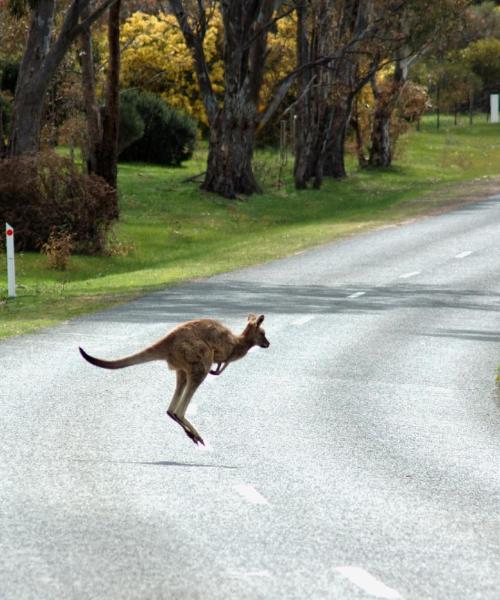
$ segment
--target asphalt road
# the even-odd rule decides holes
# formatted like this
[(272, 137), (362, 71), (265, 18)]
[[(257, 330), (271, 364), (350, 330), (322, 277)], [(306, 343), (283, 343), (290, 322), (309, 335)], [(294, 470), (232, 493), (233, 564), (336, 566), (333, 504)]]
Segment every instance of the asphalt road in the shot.
[[(172, 288), (109, 311), (0, 343), (1, 411), (0, 464), (0, 596), (1, 600), (135, 599), (202, 600), (347, 599), (386, 598), (464, 600), (500, 599), (500, 400), (494, 377), (500, 360), (500, 196), (443, 215), (354, 237), (279, 261)], [(218, 318), (237, 331), (243, 328), (248, 312), (264, 313), (270, 349), (257, 349), (202, 386), (187, 413), (208, 444), (206, 450), (195, 446), (165, 413), (176, 380), (161, 362), (107, 372), (83, 362), (77, 346), (104, 358), (120, 357), (146, 346), (180, 321), (203, 316)]]

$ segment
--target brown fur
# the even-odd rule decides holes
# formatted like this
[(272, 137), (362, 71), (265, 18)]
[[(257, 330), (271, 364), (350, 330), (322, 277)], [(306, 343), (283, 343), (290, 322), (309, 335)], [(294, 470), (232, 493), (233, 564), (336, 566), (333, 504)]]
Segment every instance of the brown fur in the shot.
[[(219, 321), (208, 319), (201, 319), (182, 323), (169, 332), (166, 336), (142, 351), (130, 356), (114, 361), (98, 359), (89, 355), (80, 347), (80, 352), (85, 359), (92, 364), (103, 368), (116, 369), (157, 360), (165, 360), (168, 364), (169, 368), (176, 371), (177, 381), (176, 388), (168, 409), (167, 414), (182, 426), (186, 434), (196, 443), (204, 444), (203, 440), (191, 423), (185, 417), (187, 408), (196, 390), (210, 372), (213, 375), (220, 375), (230, 363), (243, 357), (254, 345), (266, 348), (270, 345), (261, 326), (265, 316), (249, 315), (247, 324), (241, 335), (235, 335)], [(211, 370), (212, 363), (217, 363), (217, 369)]]

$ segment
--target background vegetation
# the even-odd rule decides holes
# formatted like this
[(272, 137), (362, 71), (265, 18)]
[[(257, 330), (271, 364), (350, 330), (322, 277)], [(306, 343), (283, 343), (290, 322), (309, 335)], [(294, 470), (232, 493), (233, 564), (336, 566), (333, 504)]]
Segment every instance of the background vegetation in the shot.
[(466, 117), (462, 126), (453, 126), (453, 117), (444, 118), (440, 131), (436, 129), (435, 118), (425, 119), (420, 131), (411, 131), (402, 137), (396, 166), (385, 170), (359, 169), (353, 156), (349, 160), (349, 178), (344, 181), (327, 181), (321, 190), (294, 190), (290, 160), (282, 170), (280, 154), (272, 150), (257, 151), (256, 172), (267, 190), (250, 201), (232, 201), (199, 191), (196, 183), (185, 180), (203, 170), (207, 150), (200, 147), (183, 169), (129, 163), (120, 165), (121, 216), (106, 256), (72, 256), (65, 271), (51, 269), (47, 255), (22, 252), (17, 258), (18, 296), (14, 301), (6, 298), (5, 260), (0, 257), (0, 337), (26, 332), (184, 280), (208, 275), (286, 255), (320, 243), (443, 208), (491, 193), (498, 181), (493, 178), (500, 174), (500, 127), (485, 122), (469, 127)]

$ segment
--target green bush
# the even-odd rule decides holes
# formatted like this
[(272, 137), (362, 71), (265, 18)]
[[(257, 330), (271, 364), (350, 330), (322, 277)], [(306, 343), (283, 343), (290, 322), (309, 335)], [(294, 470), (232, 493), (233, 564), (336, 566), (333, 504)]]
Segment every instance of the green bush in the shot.
[(19, 63), (15, 62), (10, 62), (6, 61), (4, 62), (0, 62), (0, 89), (4, 91), (8, 91), (14, 95), (19, 71)]
[(142, 138), (145, 132), (145, 123), (137, 109), (136, 103), (128, 100), (125, 93), (121, 100), (120, 105), (119, 141), (119, 154), (129, 147), (135, 142)]
[[(177, 111), (165, 103), (160, 97), (148, 92), (130, 90), (121, 94), (120, 145), (120, 161), (140, 161), (172, 166), (178, 166), (192, 156), (196, 138), (196, 124), (191, 118)], [(137, 134), (141, 128), (142, 121), (143, 135), (137, 139)]]

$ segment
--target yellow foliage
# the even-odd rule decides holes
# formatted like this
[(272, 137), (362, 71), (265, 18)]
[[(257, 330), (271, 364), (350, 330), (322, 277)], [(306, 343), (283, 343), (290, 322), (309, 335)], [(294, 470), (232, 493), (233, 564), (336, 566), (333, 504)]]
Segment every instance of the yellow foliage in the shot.
[(296, 19), (294, 15), (289, 15), (277, 22), (277, 31), (268, 35), (268, 53), (261, 95), (261, 110), (265, 107), (270, 100), (276, 84), (293, 71), (296, 66), (296, 51), (295, 47), (296, 29)]
[[(170, 105), (183, 110), (203, 123), (207, 124), (203, 103), (198, 92), (198, 85), (192, 57), (174, 16), (165, 14), (151, 15), (135, 11), (122, 26), (121, 39), (123, 49), (122, 58), (122, 87), (138, 87), (160, 94)], [(223, 91), (224, 72), (221, 54), (219, 49), (222, 26), (220, 15), (214, 14), (207, 30), (204, 47), (214, 90), (217, 94)]]
[[(122, 87), (139, 87), (159, 94), (171, 105), (183, 110), (207, 126), (207, 120), (203, 103), (200, 96), (193, 58), (185, 43), (184, 39), (174, 16), (165, 14), (153, 15), (135, 11), (122, 26), (121, 41), (123, 50), (122, 57)], [(289, 16), (277, 22), (276, 32), (270, 34), (268, 53), (261, 97), (261, 111), (270, 98), (275, 84), (295, 67), (295, 33), (296, 23), (293, 17)], [(222, 99), (224, 91), (224, 66), (222, 57), (223, 37), (223, 25), (220, 13), (214, 12), (206, 32), (204, 47), (214, 92)]]

